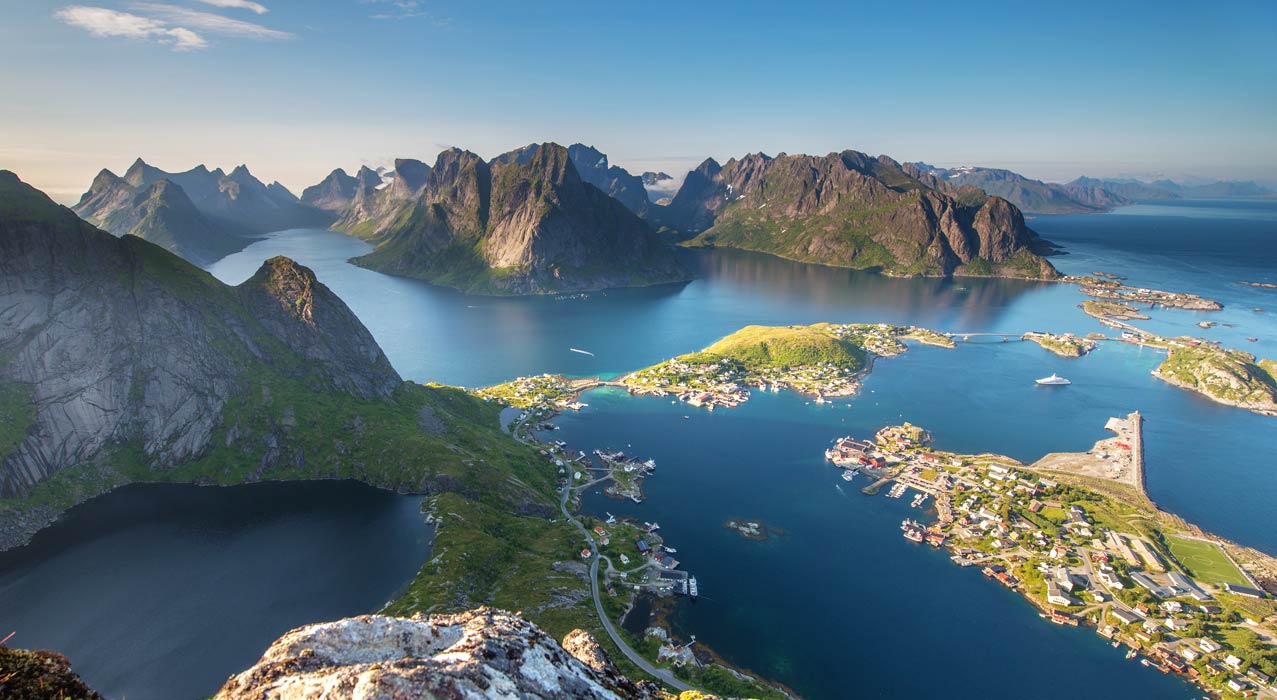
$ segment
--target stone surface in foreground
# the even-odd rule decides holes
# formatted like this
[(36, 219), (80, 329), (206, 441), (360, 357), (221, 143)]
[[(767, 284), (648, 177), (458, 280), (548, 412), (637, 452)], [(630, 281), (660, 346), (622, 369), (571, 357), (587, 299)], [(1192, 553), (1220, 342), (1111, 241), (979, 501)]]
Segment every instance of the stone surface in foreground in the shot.
[(369, 615), (297, 628), (275, 641), (253, 667), (229, 679), (214, 700), (394, 700), (444, 698), (459, 700), (470, 698), (595, 699), (631, 699), (667, 697), (654, 684), (632, 682), (620, 674), (592, 636), (578, 629), (564, 638), (566, 648), (531, 623), (513, 614), (490, 608), (481, 608), (464, 613), (403, 618)]

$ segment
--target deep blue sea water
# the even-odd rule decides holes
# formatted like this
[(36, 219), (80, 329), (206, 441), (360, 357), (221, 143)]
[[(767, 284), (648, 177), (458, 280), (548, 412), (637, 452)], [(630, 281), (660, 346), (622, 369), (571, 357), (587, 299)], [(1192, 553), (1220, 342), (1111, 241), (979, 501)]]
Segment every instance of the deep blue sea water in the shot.
[[(904, 419), (928, 427), (945, 450), (1001, 452), (1028, 461), (1051, 451), (1084, 449), (1101, 436), (1105, 418), (1138, 409), (1145, 415), (1149, 489), (1156, 502), (1210, 530), (1269, 551), (1277, 551), (1272, 504), (1277, 502), (1277, 421), (1206, 401), (1151, 378), (1158, 353), (1110, 343), (1088, 357), (1066, 361), (1027, 343), (962, 345), (954, 351), (924, 347), (879, 363), (860, 397), (821, 407), (789, 394), (760, 396), (736, 411), (698, 412), (654, 398), (638, 399), (607, 391), (588, 395), (589, 409), (560, 418), (562, 436), (581, 449), (627, 447), (658, 460), (659, 472), (646, 484), (650, 500), (638, 506), (590, 497), (585, 508), (659, 519), (682, 560), (702, 581), (703, 601), (681, 609), (678, 624), (736, 662), (781, 680), (812, 698), (843, 698), (848, 684), (865, 697), (1194, 698), (1181, 683), (1128, 661), (1089, 632), (1044, 625), (1019, 597), (901, 538), (896, 523), (910, 511), (906, 503), (863, 496), (837, 479), (820, 457), (829, 440), (847, 433), (863, 435)], [(854, 321), (911, 323), (948, 331), (1103, 331), (1077, 308), (1083, 297), (1070, 285), (1003, 280), (901, 280), (727, 250), (687, 253), (701, 277), (689, 284), (592, 294), (583, 300), (477, 298), (357, 268), (344, 261), (367, 250), (364, 243), (328, 231), (281, 231), (212, 266), (211, 272), (231, 284), (246, 280), (265, 258), (284, 253), (309, 266), (360, 315), (405, 378), (478, 386), (547, 371), (579, 376), (622, 373), (705, 345), (743, 325)], [(1206, 335), (1266, 356), (1277, 356), (1277, 291), (1240, 286), (1237, 281), (1277, 281), (1277, 202), (1179, 202), (1131, 207), (1103, 215), (1036, 217), (1031, 226), (1069, 251), (1053, 260), (1064, 272), (1085, 274), (1096, 270), (1125, 275), (1134, 284), (1200, 293), (1225, 303), (1226, 310), (1212, 314), (1158, 309), (1145, 325), (1156, 332)], [(787, 536), (766, 544), (747, 543), (720, 526), (729, 517), (759, 517), (786, 530)], [(1039, 389), (1031, 381), (1055, 370), (1075, 381), (1064, 389)], [(1194, 326), (1204, 318), (1234, 325), (1206, 330)]]

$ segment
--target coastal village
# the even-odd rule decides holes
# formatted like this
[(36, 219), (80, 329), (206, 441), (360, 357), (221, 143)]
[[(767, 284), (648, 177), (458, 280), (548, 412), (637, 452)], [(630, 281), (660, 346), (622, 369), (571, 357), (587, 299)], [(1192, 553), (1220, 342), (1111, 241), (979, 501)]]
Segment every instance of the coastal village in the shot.
[[(693, 407), (713, 410), (717, 407), (734, 408), (749, 400), (751, 390), (774, 392), (787, 389), (814, 397), (814, 402), (823, 403), (829, 399), (854, 395), (860, 389), (860, 382), (871, 368), (873, 358), (896, 356), (908, 350), (903, 340), (914, 340), (925, 344), (949, 348), (955, 347), (954, 339), (944, 334), (918, 327), (883, 324), (818, 324), (814, 326), (767, 329), (774, 332), (799, 331), (816, 337), (825, 336), (841, 344), (843, 352), (794, 353), (793, 357), (809, 358), (827, 356), (826, 360), (785, 362), (785, 356), (778, 354), (759, 362), (750, 355), (739, 357), (714, 353), (718, 344), (698, 353), (681, 356), (625, 376), (621, 381), (633, 395), (671, 396)], [(763, 338), (751, 342), (765, 345), (769, 339)]]
[[(888, 496), (901, 497), (915, 491), (913, 505), (922, 509), (930, 498), (935, 519), (928, 524), (907, 517), (900, 525), (905, 539), (947, 550), (956, 565), (979, 568), (987, 577), (1025, 596), (1052, 623), (1071, 626), (1088, 625), (1131, 659), (1167, 673), (1182, 674), (1187, 680), (1223, 697), (1277, 697), (1277, 604), (1267, 590), (1277, 586), (1277, 560), (1217, 539), (1158, 509), (1142, 494), (1142, 418), (1136, 414), (1107, 422), (1114, 436), (1098, 442), (1088, 453), (1050, 455), (1031, 466), (994, 455), (967, 456), (932, 450), (926, 431), (908, 424), (886, 428), (869, 441), (841, 438), (825, 454), (840, 469), (868, 474), (876, 481), (863, 491), (872, 495), (891, 482)], [(1243, 555), (1255, 574), (1238, 564)]]

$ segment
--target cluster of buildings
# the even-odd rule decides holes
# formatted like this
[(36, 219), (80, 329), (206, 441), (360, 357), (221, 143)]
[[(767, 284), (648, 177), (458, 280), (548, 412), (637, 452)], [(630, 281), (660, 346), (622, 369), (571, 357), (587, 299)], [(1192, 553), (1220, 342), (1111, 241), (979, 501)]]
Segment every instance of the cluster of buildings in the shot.
[(844, 438), (826, 453), (836, 464), (880, 454), (888, 465), (886, 474), (897, 483), (936, 497), (938, 519), (927, 527), (905, 520), (905, 537), (949, 548), (954, 562), (964, 566), (983, 565), (985, 575), (1021, 592), (1057, 624), (1077, 625), (1083, 619), (1095, 624), (1103, 636), (1131, 648), (1129, 655), (1166, 672), (1179, 673), (1215, 691), (1277, 698), (1271, 677), (1277, 661), (1277, 645), (1258, 654), (1229, 644), (1239, 630), (1268, 624), (1267, 639), (1274, 635), (1268, 622), (1245, 619), (1233, 597), (1265, 598), (1267, 594), (1258, 588), (1198, 581), (1181, 570), (1144, 529), (1122, 527), (1127, 521), (1112, 514), (1124, 511), (1099, 494), (1055, 482), (1014, 463), (998, 463), (930, 451), (912, 425), (881, 430), (873, 443)]
[(676, 358), (655, 366), (635, 372), (625, 377), (624, 382), (631, 394), (665, 396), (675, 394), (678, 399), (696, 407), (705, 407), (712, 411), (716, 406), (734, 407), (749, 400), (749, 391), (740, 385), (746, 377), (736, 364), (725, 358), (710, 362), (692, 362)]

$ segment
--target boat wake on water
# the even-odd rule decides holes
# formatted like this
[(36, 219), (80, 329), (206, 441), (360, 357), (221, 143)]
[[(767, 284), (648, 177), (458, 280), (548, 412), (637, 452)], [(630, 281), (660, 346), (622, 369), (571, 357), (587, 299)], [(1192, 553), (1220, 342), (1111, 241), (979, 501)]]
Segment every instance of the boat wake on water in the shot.
[(594, 353), (585, 350), (574, 348), (569, 348), (571, 352), (585, 355), (593, 357)]

